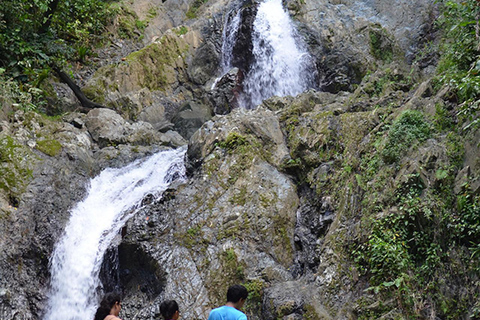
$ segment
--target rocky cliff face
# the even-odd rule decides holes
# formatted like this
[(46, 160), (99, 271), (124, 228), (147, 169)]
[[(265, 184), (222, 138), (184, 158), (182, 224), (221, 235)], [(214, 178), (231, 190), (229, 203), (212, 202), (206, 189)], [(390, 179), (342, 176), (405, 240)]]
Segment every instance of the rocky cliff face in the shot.
[[(218, 106), (219, 101), (230, 103), (239, 78), (232, 76), (213, 92), (209, 88), (219, 74), (221, 36), (226, 12), (243, 5), (246, 13), (254, 14), (257, 1), (142, 1), (135, 1), (131, 8), (142, 18), (153, 5), (158, 14), (151, 20), (140, 45), (122, 48), (123, 58), (110, 58), (87, 79), (83, 90), (110, 109), (95, 109), (86, 114), (71, 112), (56, 120), (31, 113), (19, 113), (1, 123), (0, 138), (0, 253), (0, 319), (40, 319), (45, 306), (49, 277), (48, 260), (69, 216), (69, 209), (84, 196), (88, 181), (104, 168), (120, 166), (164, 148), (189, 144), (186, 162), (189, 174), (187, 183), (174, 185), (158, 200), (145, 199), (145, 206), (127, 223), (118, 251), (124, 294), (122, 319), (159, 319), (159, 303), (166, 298), (179, 301), (183, 317), (205, 319), (211, 308), (224, 302), (225, 290), (231, 283), (244, 283), (251, 293), (245, 309), (250, 319), (396, 319), (409, 317), (400, 310), (403, 300), (395, 295), (375, 295), (375, 277), (361, 269), (377, 258), (357, 255), (362, 245), (375, 245), (369, 232), (379, 226), (372, 223), (393, 215), (407, 226), (413, 240), (418, 232), (426, 232), (436, 218), (427, 212), (428, 207), (447, 206), (441, 195), (466, 193), (466, 182), (475, 195), (480, 188), (478, 159), (480, 136), (474, 131), (448, 132), (449, 124), (464, 121), (456, 117), (456, 105), (447, 99), (447, 90), (434, 93), (429, 78), (434, 60), (414, 60), (419, 50), (433, 35), (431, 27), (435, 1), (395, 2), (395, 11), (391, 2), (298, 0), (284, 1), (317, 63), (318, 87), (296, 97), (270, 98), (254, 110)], [(474, 294), (461, 291), (475, 292), (474, 277), (466, 274), (461, 280), (441, 271), (431, 277), (443, 277), (443, 287), (432, 296), (412, 298), (420, 316), (442, 318), (441, 299), (448, 302), (463, 299), (463, 315), (474, 311)], [(384, 258), (396, 280), (409, 281), (398, 252)], [(451, 252), (449, 264), (461, 264), (461, 252)], [(237, 48), (248, 48), (250, 40), (244, 35)], [(243, 32), (250, 29), (251, 16), (244, 17)], [(246, 58), (231, 75), (238, 75)], [(407, 218), (403, 215), (407, 207), (411, 209)]]

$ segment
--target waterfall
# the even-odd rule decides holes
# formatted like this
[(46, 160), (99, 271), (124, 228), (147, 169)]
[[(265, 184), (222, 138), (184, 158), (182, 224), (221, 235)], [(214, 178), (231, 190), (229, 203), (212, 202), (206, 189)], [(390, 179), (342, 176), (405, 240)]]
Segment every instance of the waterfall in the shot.
[(241, 10), (238, 10), (234, 16), (232, 10), (227, 17), (222, 36), (223, 40), (222, 45), (222, 62), (221, 60), (222, 68), (222, 75), (228, 72), (232, 67), (232, 58), (233, 50), (241, 20)]
[(226, 19), (223, 30), (222, 35), (221, 62), (221, 76), (217, 77), (211, 87), (211, 90), (215, 89), (218, 82), (232, 67), (233, 50), (236, 40), (237, 35), (241, 20), (241, 10), (236, 11), (232, 10), (227, 14)]
[(91, 181), (86, 197), (71, 210), (71, 215), (62, 237), (57, 244), (50, 261), (51, 277), (51, 286), (46, 313), (44, 320), (89, 320), (93, 319), (98, 303), (97, 291), (100, 286), (99, 274), (104, 254), (114, 240), (119, 237), (119, 232), (126, 222), (140, 207), (142, 199), (149, 194), (159, 197), (174, 179), (184, 179), (185, 169), (183, 160), (186, 151), (186, 147), (175, 150), (163, 151), (144, 159), (136, 161), (123, 168), (116, 169), (110, 168), (103, 171)]
[(282, 0), (264, 0), (259, 6), (253, 26), (253, 48), (254, 62), (244, 80), (244, 93), (239, 104), (246, 108), (252, 108), (271, 96), (285, 96), (290, 95), (294, 96), (308, 89), (314, 83), (312, 60), (298, 36), (288, 12), (283, 8)]

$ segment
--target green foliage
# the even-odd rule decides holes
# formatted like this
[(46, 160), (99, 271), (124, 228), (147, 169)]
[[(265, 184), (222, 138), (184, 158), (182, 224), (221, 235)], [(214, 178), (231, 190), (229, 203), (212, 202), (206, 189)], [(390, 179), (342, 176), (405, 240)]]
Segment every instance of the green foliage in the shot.
[(230, 279), (233, 283), (241, 282), (245, 278), (244, 271), (244, 267), (238, 260), (238, 258), (233, 248), (229, 248), (222, 253), (221, 257), (221, 261), (225, 277)]
[(422, 142), (429, 138), (431, 134), (430, 126), (421, 112), (413, 110), (407, 110), (402, 113), (393, 123), (389, 131), (385, 146), (381, 153), (384, 161), (391, 164), (398, 161), (403, 153), (407, 151), (411, 146)]
[(468, 184), (464, 186), (465, 191), (461, 194), (457, 196), (457, 210), (456, 214), (452, 216), (449, 222), (449, 229), (452, 233), (453, 238), (461, 244), (475, 247), (479, 245), (480, 233), (480, 196), (472, 193)]
[(185, 26), (181, 26), (179, 27), (174, 29), (174, 32), (179, 36), (186, 34), (188, 32), (188, 28)]
[(195, 0), (191, 6), (186, 14), (187, 18), (192, 19), (196, 18), (197, 16), (197, 14), (196, 14), (198, 10), (204, 3), (208, 2), (208, 0)]
[(448, 71), (451, 75), (456, 72), (464, 72), (475, 66), (471, 64), (476, 62), (478, 57), (477, 42), (475, 38), (475, 31), (476, 17), (479, 10), (478, 5), (476, 0), (468, 0), (460, 2), (445, 0), (436, 1), (441, 5), (442, 11), (442, 15), (437, 21), (437, 25), (444, 31), (445, 41), (443, 47), (443, 55), (438, 67), (439, 74)]
[(435, 129), (440, 132), (452, 129), (454, 125), (454, 121), (450, 112), (446, 108), (444, 104), (438, 103), (435, 106), (436, 112), (434, 118), (435, 122), (434, 123)]
[(459, 168), (462, 166), (464, 158), (465, 150), (464, 146), (462, 142), (461, 137), (453, 132), (449, 132), (446, 137), (446, 146), (447, 150), (446, 151), (452, 168)]
[(265, 281), (258, 279), (251, 279), (242, 284), (248, 290), (248, 296), (247, 300), (245, 304), (245, 310), (249, 316), (250, 315), (261, 314), (262, 303), (263, 299), (263, 290), (265, 286)]
[(460, 115), (464, 115), (471, 122), (469, 126), (479, 127), (480, 123), (478, 119), (478, 113), (479, 109), (477, 100), (480, 96), (480, 49), (475, 29), (480, 10), (480, 4), (475, 0), (468, 0), (459, 2), (447, 0), (438, 0), (442, 9), (442, 16), (438, 19), (437, 24), (444, 33), (444, 41), (441, 49), (442, 53), (437, 70), (438, 75), (437, 80), (440, 85), (449, 85), (455, 98), (461, 103)]
[(411, 262), (409, 258), (407, 249), (405, 242), (397, 241), (397, 239), (400, 235), (396, 231), (384, 226), (385, 223), (391, 219), (384, 219), (374, 230), (374, 231), (369, 237), (367, 245), (367, 259), (369, 267), (369, 270), (372, 274), (373, 285), (377, 285), (386, 280), (390, 281), (395, 279), (409, 268)]
[(158, 13), (156, 8), (155, 7), (151, 7), (148, 11), (147, 19), (148, 17), (148, 19), (152, 19), (156, 17)]
[[(393, 209), (387, 212), (374, 213), (367, 220), (369, 233), (365, 239), (356, 246), (352, 252), (358, 268), (363, 274), (368, 276), (370, 286), (367, 291), (382, 295), (382, 299), (394, 296), (398, 301), (403, 313), (410, 315), (412, 319), (420, 319), (416, 305), (422, 305), (427, 297), (429, 302), (440, 306), (442, 318), (449, 319), (458, 319), (465, 315), (471, 304), (463, 293), (454, 292), (445, 297), (440, 288), (450, 281), (459, 281), (460, 273), (467, 283), (474, 282), (480, 269), (480, 195), (475, 195), (467, 183), (462, 193), (456, 197), (452, 197), (453, 180), (449, 169), (440, 169), (435, 172), (436, 177), (446, 184), (439, 189), (427, 189), (418, 174), (413, 174), (407, 177), (406, 181), (399, 185), (387, 206)], [(447, 275), (438, 270), (447, 270), (456, 264), (467, 266), (463, 274), (459, 269), (456, 275)], [(384, 313), (396, 306), (391, 306), (380, 313)]]
[[(100, 0), (62, 0), (57, 2), (53, 0), (5, 0), (0, 2), (0, 65), (4, 66), (6, 76), (14, 79), (20, 83), (19, 88), (22, 92), (32, 93), (33, 88), (38, 87), (48, 74), (52, 65), (62, 66), (70, 60), (77, 59), (83, 61), (90, 52), (90, 48), (98, 42), (105, 26), (109, 21), (113, 13), (109, 8), (109, 2)], [(40, 91), (32, 94), (42, 97), (44, 93)]]
[[(39, 101), (41, 90), (38, 89), (28, 84), (24, 84), (22, 85), (10, 78), (6, 78), (3, 74), (4, 69), (0, 68), (0, 109), (6, 108), (10, 108), (14, 110), (32, 111), (37, 109), (37, 105), (39, 105)], [(22, 87), (23, 90), (19, 89)]]
[(371, 52), (374, 57), (378, 59), (388, 63), (392, 61), (393, 57), (393, 47), (392, 42), (389, 37), (385, 29), (381, 28), (369, 30), (370, 46)]
[(196, 245), (201, 244), (203, 240), (203, 234), (201, 225), (195, 225), (188, 229), (186, 233), (187, 234), (177, 235), (177, 237), (181, 239), (184, 246), (188, 248), (192, 248)]
[(228, 134), (225, 140), (219, 143), (219, 146), (229, 151), (232, 151), (241, 146), (249, 145), (248, 144), (248, 142), (245, 136), (233, 131)]
[(248, 291), (248, 295), (247, 302), (249, 305), (257, 305), (257, 306), (261, 305), (263, 297), (263, 290), (265, 286), (264, 281), (258, 279), (254, 279), (248, 281), (243, 284), (247, 290)]

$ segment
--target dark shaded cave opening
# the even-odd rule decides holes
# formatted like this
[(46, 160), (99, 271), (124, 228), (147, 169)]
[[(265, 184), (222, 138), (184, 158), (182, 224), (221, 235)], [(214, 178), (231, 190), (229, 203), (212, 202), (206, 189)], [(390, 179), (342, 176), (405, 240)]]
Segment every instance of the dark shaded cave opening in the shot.
[(121, 243), (119, 246), (108, 249), (104, 257), (100, 273), (100, 278), (104, 292), (121, 292), (123, 296), (144, 296), (147, 300), (152, 301), (163, 291), (166, 281), (166, 277), (165, 273), (155, 260), (138, 245), (129, 243)]

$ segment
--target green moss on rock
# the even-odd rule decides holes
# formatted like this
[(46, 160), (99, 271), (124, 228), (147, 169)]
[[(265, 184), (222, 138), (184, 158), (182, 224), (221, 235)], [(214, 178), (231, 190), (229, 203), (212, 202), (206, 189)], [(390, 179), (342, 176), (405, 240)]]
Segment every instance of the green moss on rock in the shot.
[(189, 9), (186, 14), (187, 18), (192, 19), (196, 18), (198, 9), (205, 3), (209, 0), (195, 0), (191, 6), (190, 5)]
[(0, 187), (5, 193), (13, 206), (18, 206), (18, 197), (24, 192), (26, 187), (32, 178), (32, 163), (33, 155), (28, 148), (18, 143), (11, 136), (0, 136)]
[(116, 25), (117, 23), (116, 30), (119, 37), (125, 39), (131, 39), (138, 38), (138, 33), (142, 33), (148, 24), (148, 21), (139, 20), (137, 14), (133, 10), (129, 8), (124, 5), (117, 8), (117, 18)]
[(386, 163), (393, 163), (399, 160), (402, 155), (413, 145), (419, 144), (429, 138), (431, 134), (431, 127), (421, 112), (413, 110), (407, 110), (402, 113), (394, 122), (390, 128), (387, 138), (385, 142), (385, 146), (381, 153), (383, 158)]
[(212, 303), (216, 305), (219, 305), (225, 302), (226, 293), (229, 286), (243, 282), (245, 277), (244, 272), (245, 267), (244, 263), (239, 262), (236, 254), (234, 248), (229, 248), (224, 251), (218, 253), (218, 257), (221, 267), (218, 269), (210, 269), (208, 279), (205, 283), (209, 293), (209, 297)]
[(379, 27), (377, 28), (373, 28), (369, 30), (370, 46), (371, 52), (374, 57), (378, 59), (388, 63), (392, 61), (394, 52), (392, 41), (386, 30), (383, 28)]
[(60, 153), (62, 149), (62, 145), (57, 140), (51, 139), (43, 139), (37, 141), (36, 148), (43, 153), (52, 157), (56, 156)]
[(183, 60), (188, 49), (188, 45), (173, 33), (164, 36), (159, 41), (148, 46), (143, 49), (133, 53), (126, 57), (126, 61), (132, 66), (129, 67), (137, 70), (139, 85), (153, 90), (164, 90), (166, 85), (173, 81), (176, 76), (175, 68), (183, 66)]

